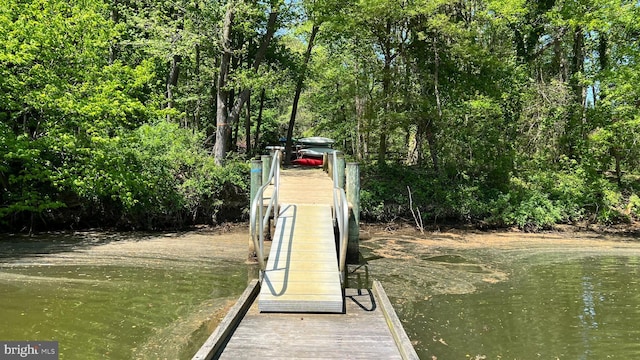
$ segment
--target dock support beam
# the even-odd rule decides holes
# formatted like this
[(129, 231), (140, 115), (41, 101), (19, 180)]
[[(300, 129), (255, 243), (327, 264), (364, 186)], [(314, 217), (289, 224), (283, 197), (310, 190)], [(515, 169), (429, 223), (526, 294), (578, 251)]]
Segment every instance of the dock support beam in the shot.
[[(250, 186), (250, 210), (253, 206), (258, 189), (262, 186), (263, 172), (263, 165), (262, 160), (258, 159), (252, 159), (251, 163), (250, 178), (251, 181)], [(253, 262), (257, 262), (257, 253), (250, 233), (249, 238), (249, 246), (248, 261)]]
[(354, 162), (346, 163), (346, 196), (352, 210), (349, 215), (347, 258), (347, 262), (353, 264), (359, 262), (359, 234), (360, 212), (360, 175), (359, 164)]

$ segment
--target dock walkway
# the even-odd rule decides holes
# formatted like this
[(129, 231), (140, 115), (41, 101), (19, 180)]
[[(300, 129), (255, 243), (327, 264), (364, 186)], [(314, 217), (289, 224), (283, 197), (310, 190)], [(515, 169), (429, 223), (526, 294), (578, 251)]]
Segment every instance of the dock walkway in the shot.
[(362, 359), (398, 359), (415, 360), (419, 359), (380, 283), (374, 280), (372, 289), (345, 289), (345, 304), (346, 312), (342, 314), (319, 314), (263, 313), (259, 311), (256, 300), (261, 284), (254, 279), (237, 302), (200, 349), (191, 360), (226, 359)]
[[(282, 171), (279, 189), (279, 212), (270, 252), (261, 282), (253, 280), (241, 297), (192, 360), (217, 359), (414, 359), (418, 358), (380, 283), (374, 281), (372, 289), (342, 289), (332, 212), (333, 202), (333, 183), (322, 171), (315, 169), (288, 169)], [(265, 192), (267, 199), (273, 193)]]
[(219, 359), (299, 359), (303, 358), (316, 359), (403, 359), (388, 327), (381, 307), (374, 298), (372, 290), (346, 289), (346, 314), (261, 314), (255, 305), (250, 308), (221, 354)]

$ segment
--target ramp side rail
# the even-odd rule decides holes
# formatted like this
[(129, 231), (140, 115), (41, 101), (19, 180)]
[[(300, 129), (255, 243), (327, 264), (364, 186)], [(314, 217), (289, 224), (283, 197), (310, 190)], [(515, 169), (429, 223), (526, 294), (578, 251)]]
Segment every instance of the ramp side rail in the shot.
[(337, 151), (332, 151), (333, 173), (333, 200), (334, 204), (333, 209), (333, 216), (334, 220), (337, 224), (339, 236), (339, 268), (342, 286), (345, 286), (345, 270), (348, 242), (348, 227), (349, 209), (347, 200), (345, 190), (339, 186), (338, 172), (335, 167), (338, 165), (337, 156)]
[[(264, 252), (265, 229), (269, 226), (269, 220), (271, 215), (273, 215), (274, 223), (277, 222), (279, 208), (278, 204), (280, 177), (281, 151), (278, 150), (273, 152), (271, 164), (271, 169), (267, 180), (257, 191), (251, 206), (250, 221), (250, 233), (256, 251), (261, 272), (264, 272), (266, 268)], [(266, 211), (264, 207), (264, 192), (272, 182), (274, 187)]]

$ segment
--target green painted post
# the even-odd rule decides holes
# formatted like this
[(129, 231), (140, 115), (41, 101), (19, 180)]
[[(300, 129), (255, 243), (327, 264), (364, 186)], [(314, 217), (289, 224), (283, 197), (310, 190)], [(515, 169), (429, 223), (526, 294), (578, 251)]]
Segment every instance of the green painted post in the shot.
[(347, 258), (347, 263), (356, 264), (359, 262), (359, 231), (360, 209), (360, 177), (359, 164), (357, 163), (351, 162), (346, 164), (346, 196), (352, 210), (349, 215)]
[(255, 158), (257, 159), (252, 159), (251, 164), (251, 174), (250, 197), (251, 195), (250, 201), (250, 205), (253, 206), (253, 202), (258, 190), (262, 185), (262, 174), (263, 164), (262, 160)]
[[(251, 163), (250, 178), (250, 209), (252, 209), (258, 189), (262, 186), (262, 160), (258, 159), (252, 159)], [(257, 261), (257, 255), (256, 250), (254, 246), (253, 241), (250, 234), (249, 239), (249, 253), (248, 257), (250, 261)]]
[(262, 166), (262, 181), (261, 186), (267, 183), (268, 177), (270, 173), (271, 169), (271, 156), (269, 155), (263, 155), (261, 156)]
[(337, 156), (337, 164), (335, 164), (334, 172), (335, 171), (337, 171), (338, 184), (337, 184), (339, 188), (345, 189), (345, 160), (344, 153), (338, 153)]

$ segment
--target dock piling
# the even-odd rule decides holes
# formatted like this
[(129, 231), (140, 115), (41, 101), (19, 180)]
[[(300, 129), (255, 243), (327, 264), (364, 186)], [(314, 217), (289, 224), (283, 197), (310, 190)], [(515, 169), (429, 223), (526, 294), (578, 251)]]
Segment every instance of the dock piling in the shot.
[(262, 181), (261, 185), (265, 185), (267, 181), (270, 173), (271, 167), (271, 159), (272, 159), (271, 155), (261, 155), (262, 167)]
[[(255, 197), (258, 190), (262, 185), (263, 174), (263, 164), (262, 160), (258, 159), (252, 159), (251, 163), (250, 178), (250, 208), (254, 207), (253, 206), (253, 201), (255, 201)], [(248, 260), (252, 262), (256, 260), (257, 254), (253, 241), (250, 234), (249, 239), (249, 247)]]
[(346, 196), (351, 208), (349, 219), (348, 232), (349, 236), (348, 240), (347, 255), (347, 262), (353, 264), (359, 262), (359, 233), (360, 211), (360, 175), (359, 164), (355, 162), (346, 163)]

